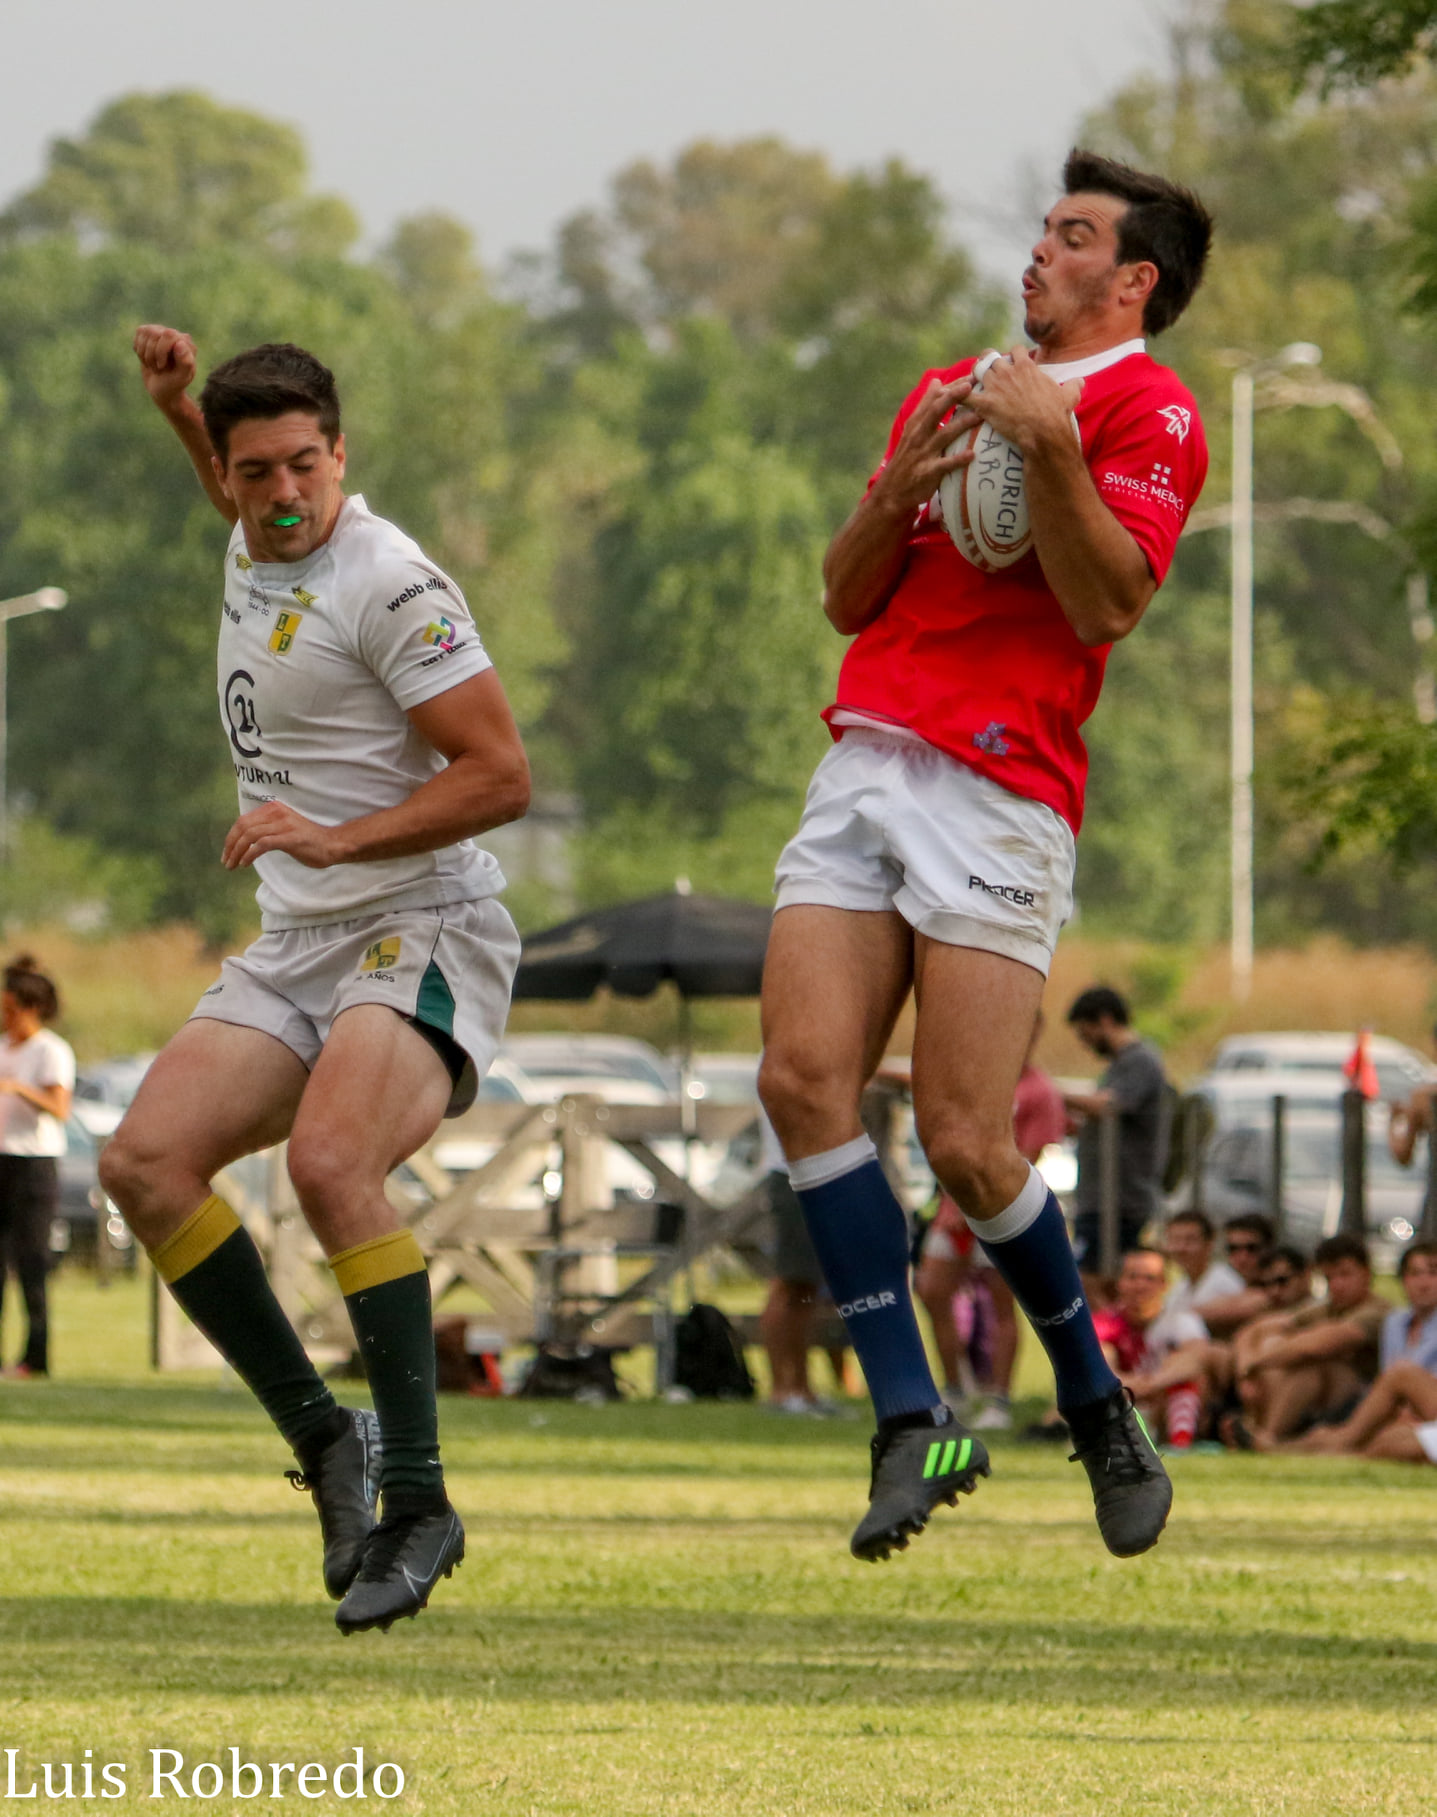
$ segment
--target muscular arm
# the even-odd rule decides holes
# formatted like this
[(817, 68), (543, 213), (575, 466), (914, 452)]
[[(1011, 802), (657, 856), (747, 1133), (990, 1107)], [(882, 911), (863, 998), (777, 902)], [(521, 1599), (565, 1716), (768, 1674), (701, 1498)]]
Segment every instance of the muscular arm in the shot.
[(227, 869), (241, 868), (268, 851), (284, 851), (311, 868), (379, 860), (436, 850), (521, 817), (527, 809), (530, 789), (529, 769), (520, 738), (497, 674), (491, 669), (466, 680), (408, 712), (411, 725), (449, 761), (445, 769), (415, 790), (404, 803), (331, 827), (319, 825), (279, 801), (268, 802), (238, 817), (228, 834), (221, 858)]
[(1128, 1377), (1125, 1384), (1138, 1396), (1147, 1396), (1201, 1377), (1204, 1372), (1204, 1353), (1207, 1347), (1205, 1341), (1194, 1339), (1178, 1347), (1154, 1369), (1145, 1373)]
[(974, 418), (964, 410), (946, 424), (943, 419), (969, 394), (970, 381), (965, 378), (944, 386), (934, 380), (903, 428), (898, 444), (870, 490), (832, 540), (824, 559), (824, 610), (834, 628), (843, 635), (855, 635), (882, 612), (901, 577), (906, 562), (908, 537), (918, 510), (932, 496), (944, 475), (971, 460), (971, 453), (947, 457), (944, 451)]
[(1025, 349), (1017, 348), (1010, 359), (991, 366), (972, 408), (1023, 452), (1026, 490), (1035, 549), (1046, 579), (1072, 629), (1084, 645), (1095, 646), (1119, 640), (1135, 629), (1157, 588), (1142, 551), (1100, 499), (1069, 418), (1082, 390), (1079, 381), (1055, 386)]
[(1259, 1357), (1248, 1364), (1244, 1374), (1271, 1367), (1285, 1367), (1342, 1357), (1360, 1350), (1369, 1340), (1369, 1334), (1359, 1322), (1339, 1320), (1300, 1330), (1265, 1348)]
[(1216, 1335), (1229, 1335), (1239, 1326), (1266, 1311), (1270, 1303), (1261, 1288), (1248, 1288), (1241, 1291), (1221, 1296), (1193, 1308)]
[(197, 373), (196, 345), (188, 335), (161, 325), (147, 324), (137, 329), (133, 343), (146, 390), (181, 442), (209, 500), (228, 524), (234, 525), (239, 517), (233, 502), (222, 492), (214, 467), (214, 451), (198, 407), (187, 392)]

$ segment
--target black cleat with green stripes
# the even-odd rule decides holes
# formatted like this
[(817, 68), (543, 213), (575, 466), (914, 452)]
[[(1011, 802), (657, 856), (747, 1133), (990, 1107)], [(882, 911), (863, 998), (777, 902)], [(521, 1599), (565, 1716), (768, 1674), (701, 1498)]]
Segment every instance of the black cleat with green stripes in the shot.
[(872, 1563), (887, 1558), (892, 1551), (906, 1549), (910, 1538), (922, 1532), (933, 1509), (940, 1504), (955, 1505), (959, 1494), (972, 1494), (979, 1476), (990, 1475), (989, 1457), (983, 1444), (954, 1420), (941, 1427), (917, 1426), (877, 1432), (872, 1442), (872, 1475), (869, 1510), (851, 1537), (852, 1555)]

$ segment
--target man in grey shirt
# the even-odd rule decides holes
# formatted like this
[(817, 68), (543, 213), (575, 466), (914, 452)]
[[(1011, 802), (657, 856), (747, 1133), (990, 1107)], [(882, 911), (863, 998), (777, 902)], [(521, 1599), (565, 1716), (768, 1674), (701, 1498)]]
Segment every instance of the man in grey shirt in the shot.
[(1084, 1118), (1079, 1133), (1074, 1246), (1080, 1269), (1087, 1275), (1095, 1269), (1099, 1247), (1101, 1195), (1101, 1126), (1103, 1115), (1115, 1112), (1118, 1120), (1118, 1167), (1119, 1254), (1138, 1246), (1144, 1226), (1156, 1215), (1168, 1135), (1167, 1082), (1159, 1053), (1131, 1027), (1128, 1005), (1118, 991), (1098, 985), (1082, 992), (1069, 1009), (1068, 1021), (1083, 1044), (1108, 1063), (1093, 1091), (1064, 1093), (1066, 1108)]

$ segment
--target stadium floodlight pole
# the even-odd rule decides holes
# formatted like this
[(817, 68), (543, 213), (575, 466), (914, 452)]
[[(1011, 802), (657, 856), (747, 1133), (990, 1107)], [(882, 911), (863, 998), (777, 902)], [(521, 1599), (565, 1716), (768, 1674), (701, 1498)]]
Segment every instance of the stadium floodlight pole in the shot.
[[(1322, 359), (1320, 347), (1302, 341), (1285, 347), (1270, 361), (1244, 363), (1232, 376), (1231, 583), (1231, 889), (1230, 954), (1231, 986), (1234, 998), (1245, 1002), (1251, 994), (1254, 947), (1254, 842), (1253, 815), (1254, 727), (1253, 668), (1253, 426), (1256, 380), (1294, 366), (1316, 367)], [(1281, 402), (1309, 401), (1305, 395), (1295, 393)]]
[(7, 695), (7, 628), (9, 620), (38, 611), (62, 609), (67, 603), (67, 593), (58, 587), (43, 587), (34, 592), (0, 601), (0, 865), (9, 861), (9, 836), (7, 752), (8, 736)]

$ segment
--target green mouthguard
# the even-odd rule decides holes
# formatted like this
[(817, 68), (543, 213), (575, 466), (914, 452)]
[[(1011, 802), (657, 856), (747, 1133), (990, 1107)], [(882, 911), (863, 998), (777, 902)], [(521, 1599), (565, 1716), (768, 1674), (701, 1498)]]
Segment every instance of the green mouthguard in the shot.
[(298, 524), (302, 521), (300, 516), (294, 515), (273, 520), (275, 527), (292, 527)]

